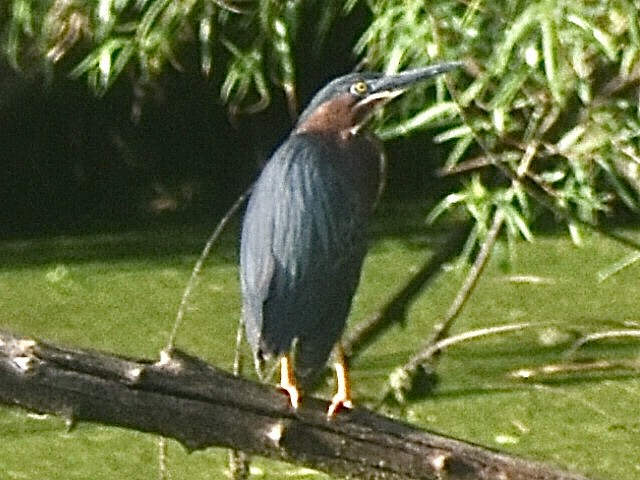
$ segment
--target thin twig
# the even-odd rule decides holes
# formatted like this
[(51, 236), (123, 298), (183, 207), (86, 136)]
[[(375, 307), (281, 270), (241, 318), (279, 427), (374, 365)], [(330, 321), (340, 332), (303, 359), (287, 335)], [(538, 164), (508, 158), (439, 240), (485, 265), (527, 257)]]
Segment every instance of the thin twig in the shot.
[(524, 322), (522, 323), (512, 324), (489, 327), (466, 331), (460, 334), (449, 336), (438, 341), (429, 346), (413, 357), (414, 363), (419, 364), (424, 363), (431, 359), (434, 355), (451, 346), (466, 341), (497, 334), (524, 330), (530, 328), (538, 328), (545, 325), (545, 323), (531, 322)]
[[(204, 263), (208, 257), (213, 246), (230, 220), (244, 202), (253, 188), (253, 183), (239, 196), (220, 221), (206, 243), (198, 259), (195, 264), (182, 296), (171, 333), (166, 346), (160, 357), (166, 359), (171, 356), (175, 348), (175, 344), (178, 332), (183, 322), (189, 299), (198, 282)], [(165, 437), (158, 437), (158, 446), (159, 480), (170, 480), (170, 475), (167, 465), (167, 446)], [(231, 460), (236, 456), (237, 463), (231, 462), (230, 468), (237, 464), (242, 464), (241, 459), (241, 452), (231, 451)], [(236, 358), (234, 361), (234, 372), (237, 376), (236, 369), (236, 363), (240, 361)], [(240, 476), (233, 478), (239, 480), (246, 478), (246, 474), (244, 477)], [(237, 358), (239, 349), (237, 345), (236, 350), (236, 356)], [(232, 467), (232, 472), (235, 476), (235, 470)]]
[(390, 374), (388, 384), (380, 398), (383, 401), (389, 398), (395, 398), (398, 402), (403, 403), (406, 399), (406, 394), (413, 389), (413, 380), (419, 367), (431, 359), (434, 355), (451, 346), (463, 342), (497, 334), (523, 330), (530, 328), (536, 328), (546, 324), (528, 322), (484, 328), (464, 332), (460, 334), (447, 337), (433, 344), (422, 350), (403, 366), (395, 370)]
[(435, 326), (431, 335), (424, 348), (414, 357), (423, 357), (423, 351), (428, 350), (439, 341), (448, 334), (449, 330), (476, 286), (478, 280), (486, 265), (504, 222), (504, 217), (501, 211), (497, 210), (494, 216), (492, 224), (473, 264), (454, 300), (446, 314), (444, 320)]
[(230, 220), (233, 216), (243, 204), (253, 188), (253, 183), (237, 199), (222, 218), (214, 231), (206, 243), (200, 256), (195, 264), (188, 282), (183, 293), (171, 334), (164, 350), (169, 355), (174, 351), (176, 338), (179, 330), (183, 322), (189, 299), (198, 282), (204, 263), (208, 257), (213, 246)]
[(379, 309), (371, 316), (353, 326), (343, 340), (343, 347), (348, 358), (354, 358), (376, 339), (392, 326), (404, 322), (408, 309), (417, 296), (421, 294), (430, 282), (434, 281), (442, 270), (442, 265), (450, 261), (459, 254), (470, 229), (469, 224), (465, 223), (454, 228), (443, 243), (439, 246), (433, 254), (407, 282)]
[(584, 373), (601, 372), (616, 370), (628, 370), (635, 373), (640, 371), (640, 363), (637, 359), (633, 360), (608, 360), (603, 359), (586, 362), (573, 363), (573, 362), (561, 364), (560, 363), (548, 364), (538, 367), (522, 367), (509, 373), (508, 377), (513, 379), (530, 381), (537, 377), (539, 381), (560, 375), (568, 375)]
[(640, 251), (636, 251), (627, 256), (602, 270), (597, 273), (598, 281), (602, 282), (617, 274), (635, 263), (640, 260)]
[(167, 447), (167, 442), (165, 437), (159, 435), (157, 444), (158, 448), (158, 480), (171, 480), (171, 475), (169, 470), (167, 467), (167, 460), (168, 456)]
[[(442, 339), (447, 336), (450, 328), (473, 291), (482, 272), (487, 263), (504, 221), (502, 213), (498, 210), (494, 216), (493, 221), (474, 263), (471, 268), (448, 311), (443, 321), (435, 326), (431, 336), (418, 352), (411, 357), (403, 366), (398, 368), (391, 374), (389, 384), (382, 398), (387, 398), (392, 391), (395, 398), (404, 399), (404, 392), (412, 389), (411, 385), (419, 367), (424, 364), (430, 363), (443, 347), (457, 340)], [(489, 328), (487, 334), (500, 332), (500, 327), (494, 332)], [(474, 338), (474, 332), (467, 332), (470, 338)]]
[(570, 349), (566, 352), (565, 357), (570, 358), (581, 348), (586, 344), (590, 342), (605, 339), (627, 337), (640, 337), (640, 329), (621, 329), (619, 330), (614, 330), (592, 333), (581, 338), (574, 343)]
[[(249, 478), (250, 470), (250, 457), (243, 451), (235, 449), (229, 449), (229, 472), (232, 480), (245, 480)], [(241, 349), (244, 336), (244, 324), (241, 317), (238, 323), (233, 366), (233, 375), (237, 377), (241, 376), (243, 370), (242, 355)]]

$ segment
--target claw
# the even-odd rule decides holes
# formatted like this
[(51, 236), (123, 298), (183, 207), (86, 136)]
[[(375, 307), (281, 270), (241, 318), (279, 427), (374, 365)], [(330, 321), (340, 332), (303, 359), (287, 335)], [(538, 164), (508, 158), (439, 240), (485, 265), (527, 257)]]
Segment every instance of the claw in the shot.
[(330, 418), (334, 417), (338, 412), (344, 409), (349, 409), (353, 408), (353, 404), (351, 399), (346, 399), (341, 395), (337, 393), (333, 398), (331, 403), (327, 411), (327, 417)]
[(351, 393), (351, 386), (348, 373), (348, 367), (342, 346), (338, 345), (336, 352), (336, 360), (334, 364), (334, 368), (336, 372), (337, 386), (337, 390), (327, 411), (327, 417), (331, 418), (339, 411), (345, 408), (349, 409), (353, 408)]
[(297, 386), (293, 369), (289, 355), (287, 354), (281, 358), (281, 378), (279, 387), (287, 393), (289, 397), (291, 406), (295, 409), (299, 407), (300, 392)]

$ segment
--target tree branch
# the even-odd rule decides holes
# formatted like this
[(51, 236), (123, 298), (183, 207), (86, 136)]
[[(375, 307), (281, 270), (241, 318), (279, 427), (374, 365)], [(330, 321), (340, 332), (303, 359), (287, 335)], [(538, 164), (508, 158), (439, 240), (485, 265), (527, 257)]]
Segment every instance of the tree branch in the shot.
[(511, 480), (586, 480), (582, 476), (421, 430), (360, 408), (341, 412), (332, 420), (326, 418), (326, 402), (307, 396), (300, 410), (291, 411), (286, 396), (271, 387), (236, 377), (208, 365), (200, 360), (178, 352), (171, 358), (161, 362), (133, 360), (98, 352), (60, 347), (0, 331), (0, 401), (38, 411), (62, 415), (73, 421), (87, 421), (128, 428), (174, 438), (191, 450), (214, 446), (227, 447), (310, 467), (340, 476), (383, 479), (422, 479), (475, 480), (507, 478)]
[(442, 270), (442, 266), (456, 257), (460, 252), (471, 230), (470, 223), (464, 223), (455, 227), (444, 242), (421, 267), (387, 303), (371, 317), (351, 327), (343, 340), (343, 347), (348, 358), (354, 358), (381, 335), (394, 325), (405, 321), (408, 310), (419, 295), (423, 292), (427, 285), (438, 277)]

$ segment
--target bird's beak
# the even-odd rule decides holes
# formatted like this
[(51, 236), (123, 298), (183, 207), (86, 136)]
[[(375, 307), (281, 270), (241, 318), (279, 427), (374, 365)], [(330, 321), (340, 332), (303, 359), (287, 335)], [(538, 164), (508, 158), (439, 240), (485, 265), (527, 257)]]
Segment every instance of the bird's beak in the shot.
[(457, 62), (447, 62), (425, 67), (408, 70), (395, 74), (386, 75), (370, 83), (371, 90), (368, 95), (358, 102), (358, 109), (367, 106), (371, 107), (386, 103), (401, 94), (407, 89), (419, 82), (450, 71), (462, 67), (465, 63), (456, 61)]
[(368, 121), (376, 109), (384, 105), (401, 94), (410, 87), (419, 82), (461, 67), (465, 64), (462, 62), (447, 62), (426, 67), (408, 70), (395, 74), (385, 75), (369, 83), (370, 90), (366, 96), (356, 102), (353, 108), (356, 120), (354, 127), (350, 130), (352, 134), (356, 134)]

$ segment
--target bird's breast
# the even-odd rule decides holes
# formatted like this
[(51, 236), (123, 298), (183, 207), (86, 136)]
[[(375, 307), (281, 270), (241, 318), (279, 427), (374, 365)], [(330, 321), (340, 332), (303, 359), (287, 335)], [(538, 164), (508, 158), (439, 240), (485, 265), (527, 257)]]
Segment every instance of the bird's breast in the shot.
[(369, 210), (373, 208), (384, 180), (384, 153), (381, 141), (371, 133), (367, 131), (362, 131), (357, 134), (340, 140), (339, 144), (342, 152), (339, 158), (346, 175), (351, 176), (351, 181)]

